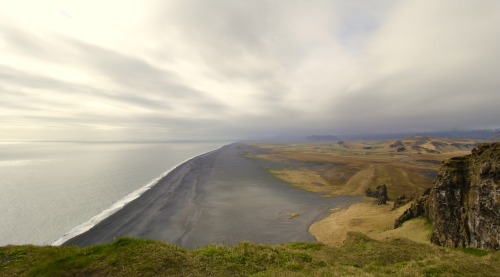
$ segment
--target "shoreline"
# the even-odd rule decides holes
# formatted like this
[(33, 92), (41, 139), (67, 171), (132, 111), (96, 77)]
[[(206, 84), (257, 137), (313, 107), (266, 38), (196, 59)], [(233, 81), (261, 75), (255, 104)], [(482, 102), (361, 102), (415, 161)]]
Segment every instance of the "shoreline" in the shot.
[(233, 245), (245, 240), (260, 243), (280, 243), (292, 241), (316, 241), (309, 231), (310, 225), (326, 216), (331, 208), (350, 202), (357, 198), (353, 197), (342, 197), (322, 198), (320, 194), (305, 191), (290, 185), (274, 177), (258, 164), (243, 156), (243, 144), (233, 143), (195, 157), (176, 167), (143, 194), (85, 232), (66, 241), (62, 244), (84, 246), (110, 242), (119, 237), (128, 236), (158, 240), (175, 244), (182, 247), (193, 249), (213, 243)]
[(172, 167), (163, 173), (158, 177), (152, 180), (145, 185), (135, 190), (128, 194), (123, 198), (119, 200), (114, 203), (108, 208), (102, 211), (88, 220), (74, 227), (64, 234), (58, 238), (52, 241), (49, 245), (54, 246), (61, 246), (67, 241), (73, 238), (86, 232), (102, 221), (111, 216), (128, 204), (138, 198), (147, 191), (159, 183), (163, 179), (167, 177), (170, 173), (178, 167), (187, 162), (200, 156), (208, 154), (218, 150), (227, 145), (234, 143), (234, 142), (227, 144), (223, 145), (215, 149), (209, 151), (189, 158), (183, 161)]

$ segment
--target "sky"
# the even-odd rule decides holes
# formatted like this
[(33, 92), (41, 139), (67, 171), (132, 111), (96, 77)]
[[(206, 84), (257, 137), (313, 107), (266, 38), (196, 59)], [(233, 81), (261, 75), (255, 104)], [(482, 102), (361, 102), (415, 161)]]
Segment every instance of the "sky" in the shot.
[(320, 134), (346, 135), (500, 128), (500, 0), (380, 0), (318, 1), (236, 0), (181, 0), (175, 1), (153, 0), (87, 0), (76, 1), (0, 0), (0, 140), (114, 140), (243, 139)]

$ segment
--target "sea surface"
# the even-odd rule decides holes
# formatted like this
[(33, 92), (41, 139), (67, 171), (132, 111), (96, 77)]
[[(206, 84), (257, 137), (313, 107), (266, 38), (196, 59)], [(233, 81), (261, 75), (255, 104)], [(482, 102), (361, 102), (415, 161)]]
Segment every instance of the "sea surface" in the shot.
[(172, 143), (108, 142), (7, 142), (0, 142), (0, 245), (13, 244), (52, 244), (69, 232), (85, 226), (89, 227), (89, 220), (101, 219), (138, 196), (174, 167), (191, 158), (218, 148), (226, 143)]

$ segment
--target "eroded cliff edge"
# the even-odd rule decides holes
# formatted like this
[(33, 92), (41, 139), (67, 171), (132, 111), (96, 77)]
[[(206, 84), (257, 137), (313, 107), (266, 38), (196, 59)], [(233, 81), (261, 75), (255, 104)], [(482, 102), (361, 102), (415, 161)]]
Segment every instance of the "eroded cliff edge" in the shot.
[(403, 213), (401, 217), (396, 220), (395, 227), (401, 226), (403, 222), (414, 217), (423, 216), (429, 218), (433, 224), (432, 242), (439, 245), (451, 247), (473, 247), (485, 249), (496, 250), (500, 249), (500, 205), (499, 201), (500, 189), (500, 142), (481, 144), (468, 155), (449, 159), (444, 161), (436, 178), (433, 183), (433, 187), (414, 201), (409, 209)]

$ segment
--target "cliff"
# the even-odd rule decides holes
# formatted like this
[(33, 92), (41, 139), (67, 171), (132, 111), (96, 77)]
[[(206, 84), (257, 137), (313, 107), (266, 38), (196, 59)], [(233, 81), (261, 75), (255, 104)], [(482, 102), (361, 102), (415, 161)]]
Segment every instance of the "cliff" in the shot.
[(473, 247), (485, 249), (496, 250), (500, 249), (500, 205), (499, 201), (500, 189), (500, 143), (480, 144), (470, 155), (454, 158), (444, 161), (430, 191), (428, 191), (414, 201), (411, 206), (401, 217), (396, 220), (395, 227), (399, 226), (406, 220), (419, 216), (425, 216), (432, 220), (434, 228), (431, 241), (436, 244), (451, 247)]

